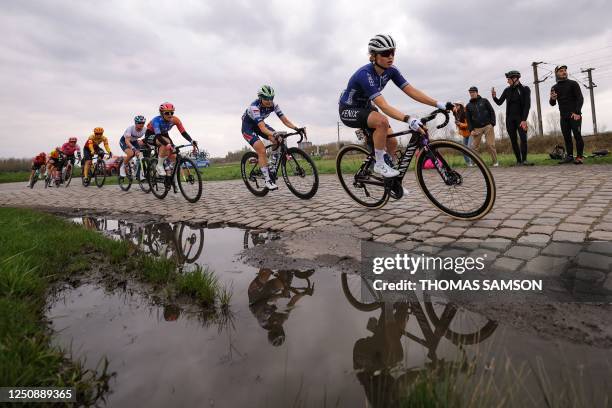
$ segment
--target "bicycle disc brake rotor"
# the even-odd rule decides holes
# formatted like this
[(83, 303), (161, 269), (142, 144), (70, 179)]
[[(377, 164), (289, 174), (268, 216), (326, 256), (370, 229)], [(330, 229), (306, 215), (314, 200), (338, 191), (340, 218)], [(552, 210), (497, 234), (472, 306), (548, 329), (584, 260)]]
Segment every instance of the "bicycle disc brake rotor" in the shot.
[(445, 181), (447, 185), (452, 186), (457, 186), (461, 185), (463, 180), (461, 174), (454, 170), (448, 170), (446, 173), (446, 179)]

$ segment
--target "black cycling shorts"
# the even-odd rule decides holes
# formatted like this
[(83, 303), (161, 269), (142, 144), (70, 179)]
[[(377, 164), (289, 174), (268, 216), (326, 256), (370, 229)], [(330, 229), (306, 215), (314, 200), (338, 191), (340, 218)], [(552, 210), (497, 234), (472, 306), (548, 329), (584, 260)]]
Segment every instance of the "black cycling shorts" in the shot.
[[(83, 157), (84, 161), (92, 160), (94, 158), (93, 157), (88, 146), (83, 149)], [(96, 146), (95, 149), (96, 155), (99, 155), (104, 153), (104, 152), (100, 147)]]
[(372, 106), (365, 108), (353, 107), (349, 107), (340, 105), (339, 112), (340, 118), (343, 124), (349, 127), (353, 128), (368, 129), (367, 120), (371, 112), (376, 112), (379, 110)]

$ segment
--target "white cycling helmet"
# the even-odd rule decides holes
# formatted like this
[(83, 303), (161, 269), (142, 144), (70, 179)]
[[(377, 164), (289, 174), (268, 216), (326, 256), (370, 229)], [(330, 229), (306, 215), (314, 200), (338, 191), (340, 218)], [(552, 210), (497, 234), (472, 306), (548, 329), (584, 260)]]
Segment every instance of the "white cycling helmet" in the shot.
[(368, 51), (371, 53), (375, 53), (387, 51), (396, 48), (395, 40), (389, 35), (380, 34), (370, 39), (368, 46)]

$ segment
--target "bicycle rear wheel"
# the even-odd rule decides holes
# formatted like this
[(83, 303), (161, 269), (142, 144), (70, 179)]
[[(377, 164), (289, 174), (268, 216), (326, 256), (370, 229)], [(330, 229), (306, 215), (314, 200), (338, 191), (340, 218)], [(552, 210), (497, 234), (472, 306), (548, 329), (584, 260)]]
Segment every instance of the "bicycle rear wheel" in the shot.
[(316, 194), (319, 183), (318, 173), (314, 163), (307, 153), (298, 148), (292, 147), (287, 150), (287, 154), (282, 159), (281, 166), (283, 177), (288, 188), (296, 197), (303, 199), (310, 199)]
[(258, 155), (254, 152), (248, 152), (241, 158), (241, 173), (243, 181), (250, 192), (256, 196), (263, 197), (270, 191), (265, 186), (265, 182), (264, 177), (258, 165)]
[[(139, 185), (142, 191), (146, 193), (150, 193), (151, 189), (148, 179), (148, 169), (150, 166), (150, 159), (142, 159), (138, 167), (136, 175), (138, 179)], [(142, 173), (143, 177), (140, 177)]]
[(150, 190), (155, 197), (159, 199), (163, 199), (168, 194), (170, 187), (166, 182), (166, 175), (158, 175), (157, 170), (155, 163), (149, 162), (149, 167), (147, 179), (148, 179)]
[(73, 168), (72, 164), (68, 164), (66, 167), (64, 178), (65, 186), (67, 188), (69, 186), (72, 179), (73, 173)]
[(94, 174), (95, 184), (100, 188), (104, 185), (106, 177), (106, 169), (104, 160), (98, 160), (95, 167)]
[(175, 170), (179, 188), (182, 194), (187, 201), (193, 203), (197, 202), (200, 198), (202, 194), (202, 182), (201, 175), (193, 161), (185, 157), (181, 157), (178, 164), (178, 168)]
[(133, 181), (133, 177), (135, 173), (134, 164), (132, 160), (130, 160), (128, 164), (128, 166), (125, 170), (126, 176), (122, 177), (119, 173), (118, 178), (118, 183), (122, 191), (127, 191), (129, 190), (131, 186)]
[[(473, 151), (458, 143), (447, 140), (437, 140), (428, 143), (428, 150), (422, 150), (416, 164), (416, 174), (418, 183), (428, 200), (441, 211), (453, 217), (466, 220), (472, 220), (481, 218), (491, 210), (495, 201), (496, 193), (495, 183), (492, 174), (480, 157)], [(469, 157), (474, 164), (474, 167), (465, 167), (464, 155)], [(434, 164), (434, 168), (426, 169), (432, 165), (426, 165), (428, 159)]]
[(340, 183), (349, 196), (355, 201), (363, 206), (370, 208), (381, 208), (389, 201), (389, 191), (385, 186), (384, 178), (374, 173), (373, 169), (375, 161), (369, 150), (362, 146), (358, 145), (347, 145), (339, 150), (336, 160), (336, 170)]

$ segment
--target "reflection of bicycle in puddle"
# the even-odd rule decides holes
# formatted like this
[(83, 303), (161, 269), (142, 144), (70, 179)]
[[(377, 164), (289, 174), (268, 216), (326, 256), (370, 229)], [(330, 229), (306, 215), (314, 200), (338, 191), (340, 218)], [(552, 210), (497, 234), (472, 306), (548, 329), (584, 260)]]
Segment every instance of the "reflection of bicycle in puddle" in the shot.
[[(386, 407), (398, 405), (402, 393), (425, 369), (439, 373), (449, 373), (455, 370), (462, 370), (465, 358), (450, 362), (438, 357), (437, 351), (443, 339), (447, 339), (465, 353), (464, 346), (477, 344), (491, 336), (497, 327), (497, 322), (485, 318), (451, 304), (439, 305), (432, 303), (427, 296), (424, 302), (419, 301), (415, 293), (409, 293), (407, 300), (396, 302), (383, 301), (367, 282), (358, 275), (341, 274), (341, 283), (343, 292), (350, 305), (363, 312), (371, 312), (381, 309), (379, 318), (370, 317), (366, 328), (371, 332), (371, 336), (357, 340), (353, 350), (353, 361), (357, 377), (364, 388), (368, 399), (374, 407)], [(428, 361), (424, 367), (405, 368), (402, 363), (404, 359), (404, 349), (401, 340), (403, 336), (426, 348)], [(421, 337), (406, 330), (409, 319), (412, 314), (421, 332)], [(371, 301), (360, 301), (363, 281), (365, 293), (371, 294)]]
[[(315, 270), (299, 271), (280, 270), (275, 272), (267, 268), (262, 268), (248, 287), (249, 308), (260, 324), (268, 333), (268, 340), (274, 346), (281, 346), (285, 340), (285, 334), (283, 325), (288, 318), (291, 311), (298, 301), (305, 296), (312, 296), (314, 292), (314, 285), (309, 279)], [(297, 283), (294, 278), (304, 282)]]
[(166, 223), (140, 224), (119, 220), (115, 221), (100, 217), (87, 217), (82, 218), (83, 225), (87, 228), (100, 231), (112, 237), (130, 242), (147, 252), (157, 257), (175, 259), (179, 266), (194, 263), (201, 255), (204, 244), (204, 227), (194, 227), (180, 223), (172, 224)]
[(279, 235), (278, 232), (263, 230), (245, 230), (243, 244), (244, 249), (252, 248), (256, 246), (261, 245), (267, 242), (274, 240), (279, 239)]

